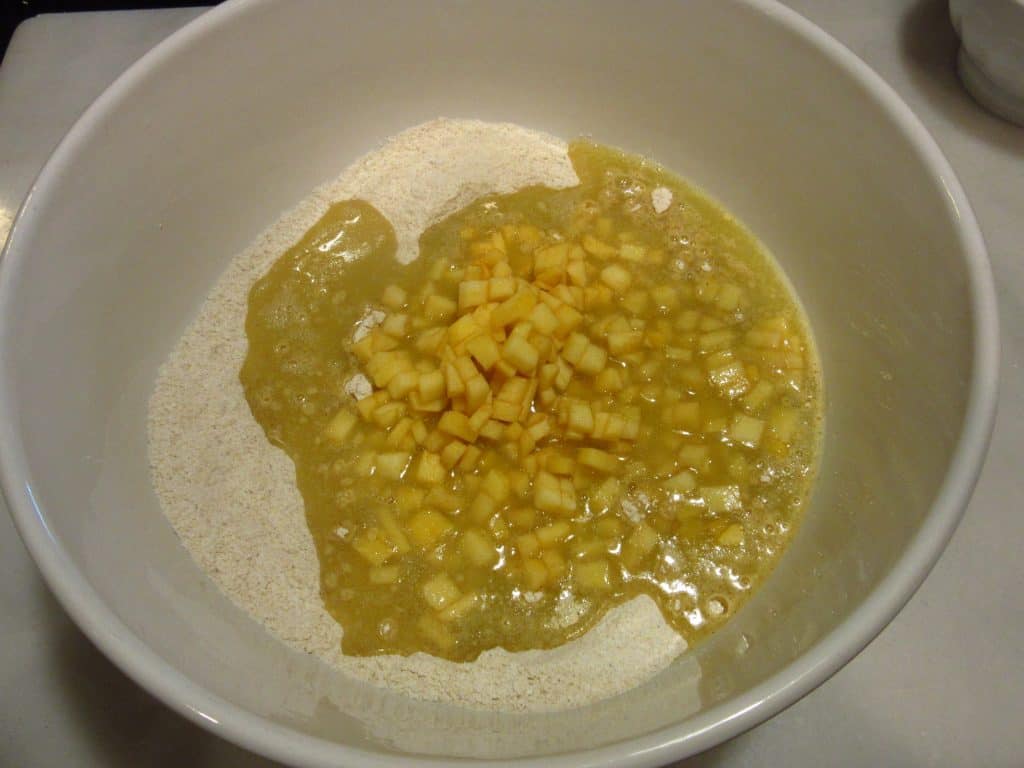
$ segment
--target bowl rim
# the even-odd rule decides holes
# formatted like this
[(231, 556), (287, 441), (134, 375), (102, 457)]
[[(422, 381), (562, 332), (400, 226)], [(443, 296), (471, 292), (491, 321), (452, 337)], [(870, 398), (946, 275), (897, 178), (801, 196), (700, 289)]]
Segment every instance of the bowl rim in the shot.
[[(637, 767), (662, 765), (702, 751), (754, 727), (799, 700), (849, 662), (892, 620), (928, 575), (959, 523), (981, 471), (995, 419), (999, 355), (998, 316), (993, 276), (978, 223), (958, 179), (933, 138), (895, 91), (865, 63), (815, 24), (774, 0), (733, 0), (756, 11), (808, 43), (862, 86), (879, 104), (914, 147), (930, 174), (945, 188), (968, 273), (973, 347), (967, 408), (954, 454), (936, 497), (916, 536), (891, 570), (856, 610), (819, 642), (761, 684), (686, 721), (601, 747), (549, 756), (473, 761), (490, 766), (624, 766)], [(210, 692), (174, 668), (123, 623), (90, 586), (47, 524), (46, 513), (34, 499), (23, 443), (14, 425), (18, 408), (9, 367), (0, 368), (0, 486), (17, 529), (50, 590), (92, 642), (136, 683), (189, 720), (231, 742), (288, 764), (327, 768), (341, 763), (369, 768), (396, 766), (443, 768), (451, 763), (447, 758), (377, 753), (300, 733), (242, 708)], [(171, 34), (127, 69), (85, 111), (55, 149), (33, 183), (13, 223), (0, 263), (0, 352), (14, 340), (10, 297), (18, 274), (30, 258), (31, 232), (41, 226), (39, 211), (45, 208), (51, 185), (106, 114), (122, 102), (152, 72), (192, 43), (214, 32), (253, 5), (245, 0), (228, 0)]]

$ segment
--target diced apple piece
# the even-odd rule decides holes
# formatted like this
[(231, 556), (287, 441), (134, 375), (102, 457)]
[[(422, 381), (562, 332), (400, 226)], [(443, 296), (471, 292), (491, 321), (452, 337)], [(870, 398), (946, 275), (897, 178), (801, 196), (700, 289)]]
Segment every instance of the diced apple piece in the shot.
[(475, 442), (477, 435), (470, 424), (469, 419), (465, 414), (457, 411), (450, 410), (443, 412), (437, 425), (438, 430), (454, 437), (458, 438), (467, 443)]
[(680, 463), (701, 473), (705, 473), (711, 470), (711, 459), (710, 450), (707, 445), (691, 444), (686, 444), (681, 447), (678, 454), (678, 458)]
[(530, 343), (520, 336), (513, 335), (508, 338), (501, 351), (502, 358), (510, 364), (519, 372), (523, 374), (530, 374), (536, 369), (539, 359), (538, 351)]
[(395, 310), (401, 309), (405, 306), (407, 299), (406, 291), (400, 287), (392, 284), (386, 287), (383, 292), (381, 300), (384, 305), (389, 308)]
[(419, 386), (420, 373), (410, 370), (398, 374), (391, 379), (386, 387), (391, 398), (400, 399)]
[(607, 351), (603, 348), (590, 343), (575, 368), (580, 372), (589, 375), (594, 375), (600, 372), (604, 368), (607, 361)]
[(558, 521), (537, 529), (535, 534), (539, 542), (542, 547), (549, 547), (562, 541), (568, 537), (572, 529), (570, 523), (566, 521)]
[(744, 414), (736, 414), (729, 429), (729, 438), (735, 442), (740, 443), (750, 448), (756, 448), (760, 443), (764, 430), (765, 424), (763, 420)]
[(417, 384), (420, 397), (423, 401), (431, 401), (439, 399), (443, 397), (445, 393), (445, 379), (444, 374), (439, 370), (435, 369), (427, 373), (420, 374)]
[(456, 302), (446, 297), (436, 294), (432, 294), (426, 299), (423, 309), (423, 315), (430, 320), (437, 322), (444, 322), (454, 317), (458, 308)]
[(742, 399), (742, 403), (745, 408), (755, 412), (760, 410), (774, 394), (774, 388), (770, 381), (761, 378), (747, 393)]
[(609, 563), (605, 559), (573, 563), (573, 580), (582, 591), (605, 591), (611, 588)]
[(411, 433), (412, 433), (413, 420), (407, 417), (400, 420), (388, 433), (386, 443), (389, 447), (402, 449), (409, 453), (416, 445)]
[(400, 479), (403, 475), (409, 463), (410, 457), (408, 453), (397, 452), (379, 453), (376, 464), (378, 475), (384, 478), (395, 480)]
[(564, 270), (568, 261), (569, 243), (561, 242), (538, 250), (534, 252), (534, 269), (537, 274), (548, 270)]
[(573, 400), (569, 403), (568, 412), (567, 427), (571, 430), (585, 435), (591, 433), (594, 427), (594, 417), (590, 405), (586, 402)]
[(474, 411), (484, 404), (491, 393), (490, 388), (486, 380), (479, 376), (477, 376), (466, 382), (466, 402), (468, 411)]
[(627, 563), (634, 567), (654, 550), (659, 542), (659, 535), (655, 529), (643, 522), (633, 530), (623, 546), (623, 556)]
[(613, 508), (619, 498), (621, 491), (619, 480), (614, 477), (609, 477), (602, 482), (597, 488), (590, 493), (589, 498), (589, 506), (592, 512), (596, 514), (600, 514)]
[(449, 363), (444, 366), (443, 370), (446, 390), (448, 397), (456, 397), (465, 393), (465, 384), (460, 375), (455, 365)]
[(438, 613), (438, 619), (444, 622), (450, 622), (457, 621), (476, 608), (482, 603), (480, 597), (476, 592), (463, 595)]
[(449, 470), (456, 466), (463, 456), (467, 448), (467, 444), (457, 440), (453, 440), (442, 449), (440, 456), (441, 461), (444, 467)]
[(771, 433), (779, 440), (784, 443), (788, 443), (792, 440), (799, 422), (798, 413), (792, 409), (779, 407), (772, 412), (769, 422)]
[(653, 301), (660, 307), (667, 309), (674, 309), (678, 304), (679, 300), (678, 295), (673, 287), (669, 285), (659, 285), (651, 289), (650, 294)]
[(708, 371), (708, 378), (710, 382), (720, 394), (730, 399), (734, 399), (741, 396), (749, 390), (750, 384), (743, 366), (739, 361), (734, 361)]
[(622, 373), (620, 369), (611, 367), (606, 367), (596, 377), (594, 383), (595, 388), (599, 391), (609, 393), (613, 393), (621, 391), (624, 386), (624, 382)]
[(422, 489), (413, 487), (408, 485), (403, 485), (396, 490), (396, 505), (399, 510), (405, 513), (412, 513), (420, 509), (426, 494)]
[(702, 334), (698, 339), (698, 349), (703, 352), (711, 352), (726, 349), (732, 346), (735, 341), (735, 334), (731, 329), (724, 328)]
[(367, 338), (371, 340), (374, 353), (396, 350), (400, 345), (399, 340), (392, 336), (385, 334), (378, 329), (374, 329)]
[(478, 433), (491, 418), (493, 409), (486, 404), (479, 407), (469, 418), (469, 424), (470, 428), (474, 433)]
[(492, 468), (485, 476), (480, 487), (493, 498), (497, 502), (502, 503), (507, 499), (510, 494), (511, 490), (509, 481), (506, 475)]
[(516, 537), (516, 550), (523, 558), (533, 557), (540, 551), (541, 547), (539, 540), (534, 533), (527, 533)]
[(326, 438), (334, 442), (339, 443), (344, 443), (358, 422), (356, 415), (346, 408), (338, 411), (325, 428), (323, 433)]
[(361, 532), (354, 538), (352, 545), (356, 552), (373, 566), (381, 566), (397, 553), (397, 549), (395, 545), (382, 530), (376, 527), (370, 527)]
[(367, 335), (352, 344), (351, 348), (353, 353), (360, 362), (364, 364), (373, 356), (373, 340), (371, 336)]
[(406, 407), (403, 403), (397, 402), (388, 402), (375, 409), (372, 415), (372, 419), (375, 423), (384, 428), (389, 428), (395, 425), (398, 421), (406, 413)]
[(486, 303), (488, 300), (488, 281), (482, 280), (464, 280), (459, 284), (458, 291), (458, 311), (464, 312)]
[(543, 466), (546, 471), (555, 475), (571, 475), (575, 469), (575, 463), (572, 458), (561, 453), (545, 451)]
[(742, 291), (737, 285), (729, 283), (721, 286), (715, 298), (715, 303), (718, 308), (726, 312), (733, 312), (739, 307), (743, 296)]
[(408, 316), (400, 313), (388, 315), (379, 327), (380, 332), (397, 339), (404, 339), (407, 333), (408, 327)]
[(492, 407), (492, 415), (495, 420), (507, 423), (513, 422), (517, 420), (520, 409), (520, 404), (503, 401), (495, 401)]
[(474, 499), (469, 509), (471, 517), (476, 521), (480, 523), (484, 522), (499, 510), (500, 504), (485, 492), (480, 492)]
[(535, 441), (539, 441), (550, 434), (551, 430), (551, 423), (546, 417), (542, 417), (537, 421), (527, 428), (527, 431)]
[(629, 287), (632, 281), (632, 276), (628, 270), (617, 264), (611, 264), (602, 269), (600, 273), (600, 277), (601, 281), (614, 291), (620, 294), (625, 292)]
[(559, 327), (558, 319), (550, 307), (543, 303), (537, 303), (531, 312), (529, 319), (533, 326), (539, 333), (550, 336)]
[(628, 262), (638, 263), (643, 262), (647, 252), (645, 248), (639, 244), (629, 243), (625, 243), (619, 247), (619, 257)]
[(377, 511), (376, 516), (381, 529), (394, 546), (397, 554), (404, 554), (410, 551), (411, 547), (403, 529), (399, 524), (394, 514), (390, 509), (380, 507)]
[(476, 445), (468, 445), (466, 448), (466, 453), (464, 454), (459, 462), (459, 469), (469, 472), (475, 467), (477, 462), (480, 460), (480, 454), (483, 453)]
[(705, 486), (700, 489), (700, 493), (704, 500), (705, 505), (708, 511), (714, 514), (738, 511), (742, 506), (740, 487), (736, 485), (726, 485), (724, 486)]
[(778, 331), (755, 328), (748, 331), (745, 335), (745, 342), (751, 346), (759, 348), (776, 349), (782, 346), (785, 337), (783, 333)]
[(488, 282), (488, 301), (502, 301), (513, 296), (516, 290), (516, 281), (514, 277), (508, 276), (493, 276)]
[(619, 462), (617, 458), (611, 454), (601, 450), (589, 447), (580, 448), (578, 455), (578, 460), (580, 464), (590, 467), (596, 470), (610, 474), (617, 472), (619, 468)]
[(429, 413), (438, 413), (444, 410), (446, 402), (446, 398), (439, 398), (435, 400), (425, 401), (420, 397), (418, 390), (409, 393), (408, 398), (408, 402), (414, 411)]
[(534, 482), (534, 504), (539, 510), (549, 512), (561, 512), (561, 493), (559, 480), (556, 476), (547, 472), (540, 472)]
[(445, 469), (438, 454), (425, 451), (421, 454), (416, 472), (416, 479), (420, 482), (427, 484), (437, 484), (443, 482), (448, 473)]
[(461, 317), (447, 328), (444, 332), (450, 345), (456, 347), (467, 342), (468, 340), (484, 333), (485, 329), (478, 324), (474, 315), (467, 314)]
[(532, 290), (523, 288), (497, 306), (491, 313), (491, 326), (496, 328), (510, 325), (529, 316), (536, 304), (536, 297)]
[(671, 426), (690, 431), (696, 431), (701, 426), (700, 413), (700, 405), (698, 400), (674, 403), (666, 409), (665, 416), (667, 421)]
[(485, 533), (477, 529), (470, 529), (461, 535), (461, 544), (462, 552), (469, 562), (478, 567), (491, 567), (497, 562), (499, 554), (492, 539)]
[(454, 602), (461, 596), (461, 592), (452, 580), (447, 574), (441, 573), (428, 579), (421, 584), (421, 593), (425, 601), (435, 610), (439, 610)]
[(588, 281), (587, 269), (586, 264), (582, 261), (570, 261), (566, 269), (566, 273), (574, 286), (583, 286), (587, 285)]
[(606, 339), (608, 349), (611, 354), (616, 356), (633, 351), (641, 347), (643, 340), (643, 333), (640, 331), (623, 331), (609, 334)]
[(583, 319), (583, 315), (575, 308), (567, 304), (563, 304), (553, 311), (558, 321), (557, 335), (563, 337), (567, 335), (580, 325)]
[(549, 548), (542, 551), (540, 557), (547, 570), (548, 583), (553, 583), (559, 581), (563, 576), (567, 569), (567, 564), (561, 553), (556, 548)]
[(664, 481), (663, 486), (670, 491), (677, 493), (689, 493), (696, 489), (697, 485), (697, 480), (695, 475), (690, 471), (684, 471), (676, 474)]
[(618, 252), (616, 248), (589, 234), (583, 236), (581, 243), (585, 251), (590, 254), (599, 258), (606, 259), (617, 255)]
[(466, 344), (466, 349), (485, 371), (489, 371), (501, 357), (502, 354), (498, 346), (490, 336), (484, 335), (480, 335), (469, 340)]
[(382, 566), (371, 567), (368, 572), (368, 579), (371, 584), (378, 585), (387, 585), (397, 583), (400, 573), (398, 565)]
[(739, 524), (731, 524), (719, 535), (718, 539), (719, 543), (725, 546), (737, 546), (743, 543), (745, 534), (743, 526)]
[(618, 517), (609, 515), (599, 518), (594, 524), (594, 529), (598, 536), (609, 541), (614, 542), (618, 541), (621, 537), (624, 528), (622, 520)]

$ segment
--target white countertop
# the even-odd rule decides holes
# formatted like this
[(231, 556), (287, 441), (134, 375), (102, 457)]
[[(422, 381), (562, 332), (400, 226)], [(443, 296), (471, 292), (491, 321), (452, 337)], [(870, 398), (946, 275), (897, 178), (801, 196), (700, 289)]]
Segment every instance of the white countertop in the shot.
[[(998, 422), (986, 467), (965, 519), (936, 568), (912, 601), (872, 645), (823, 686), (771, 721), (676, 768), (716, 766), (1024, 766), (1024, 664), (1019, 657), (1024, 634), (1024, 517), (1020, 505), (1024, 494), (1024, 254), (1024, 131), (985, 113), (961, 89), (955, 75), (956, 43), (943, 0), (789, 0), (789, 4), (852, 49), (899, 92), (936, 138), (966, 188), (987, 241), (998, 287), (1003, 348)], [(0, 511), (0, 766), (152, 767), (276, 766), (191, 725), (132, 683), (89, 643), (51, 597), (22, 546), (4, 508)], [(0, 68), (0, 242), (30, 183), (56, 143), (90, 101), (147, 49), (200, 12), (189, 9), (42, 16), (21, 25)]]

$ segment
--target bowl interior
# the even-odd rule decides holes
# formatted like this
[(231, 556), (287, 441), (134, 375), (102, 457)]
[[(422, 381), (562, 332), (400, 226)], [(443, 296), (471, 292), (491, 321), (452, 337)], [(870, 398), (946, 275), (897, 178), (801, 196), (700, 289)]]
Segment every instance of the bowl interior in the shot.
[[(453, 4), (442, 9), (421, 3), (347, 4), (228, 4), (153, 55), (80, 123), (34, 192), (12, 236), (1, 310), (8, 496), (18, 510), (37, 509), (40, 521), (33, 549), (59, 594), (101, 645), (122, 647), (122, 662), (181, 709), (191, 707), (250, 744), (315, 763), (337, 742), (378, 755), (540, 756), (604, 746), (609, 757), (630, 737), (635, 745), (676, 740), (675, 753), (706, 746), (729, 732), (700, 730), (779, 692), (792, 662), (835, 632), (895, 566), (925, 521), (951, 460), (966, 412), (973, 355), (969, 275), (955, 199), (896, 115), (788, 13), (767, 5), (705, 1), (667, 4)], [(283, 211), (391, 133), (440, 115), (511, 121), (566, 137), (584, 134), (655, 158), (708, 190), (758, 234), (781, 262), (807, 308), (825, 370), (828, 427), (821, 476), (803, 527), (769, 583), (725, 629), (648, 684), (623, 696), (577, 711), (545, 716), (482, 714), (407, 699), (342, 678), (310, 659), (288, 652), (218, 593), (181, 548), (149, 485), (144, 413), (155, 373), (229, 259)], [(246, 730), (238, 711), (267, 719), (260, 736)], [(846, 623), (837, 649), (851, 654), (855, 634)], [(59, 554), (41, 554), (45, 536), (60, 544)], [(143, 645), (166, 666), (138, 656)], [(96, 596), (120, 623), (94, 608)]]

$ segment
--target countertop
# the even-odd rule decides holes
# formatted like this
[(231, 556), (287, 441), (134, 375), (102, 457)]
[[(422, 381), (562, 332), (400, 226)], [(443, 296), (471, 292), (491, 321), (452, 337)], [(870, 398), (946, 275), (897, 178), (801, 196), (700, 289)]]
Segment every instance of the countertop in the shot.
[[(1000, 303), (1002, 347), (999, 416), (987, 464), (966, 516), (934, 571), (900, 615), (869, 647), (829, 681), (788, 710), (750, 732), (677, 766), (689, 768), (712, 766), (1024, 766), (1024, 664), (1019, 657), (1024, 634), (1024, 516), (1020, 509), (1024, 491), (1024, 214), (1024, 131), (982, 111), (961, 88), (955, 76), (956, 42), (943, 0), (791, 0), (788, 4), (826, 30), (861, 57), (898, 91), (935, 137), (963, 183), (980, 222), (994, 268)], [(139, 688), (102, 656), (66, 616), (41, 581), (5, 510), (0, 511), (0, 766), (161, 767), (277, 766), (193, 726)], [(0, 70), (0, 242), (40, 166), (81, 111), (125, 68), (161, 39), (199, 14), (200, 8), (40, 16), (18, 28)]]

